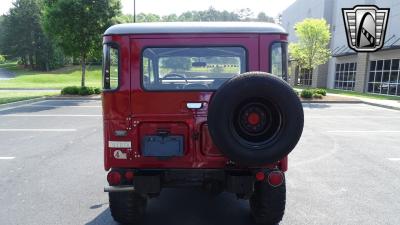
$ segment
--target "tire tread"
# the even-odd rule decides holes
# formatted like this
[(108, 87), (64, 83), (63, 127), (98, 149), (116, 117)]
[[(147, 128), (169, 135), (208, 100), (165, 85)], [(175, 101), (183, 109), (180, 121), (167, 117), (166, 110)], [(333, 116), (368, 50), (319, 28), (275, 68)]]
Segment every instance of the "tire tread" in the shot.
[(262, 225), (274, 225), (279, 224), (283, 217), (285, 209), (286, 199), (286, 191), (285, 182), (278, 187), (273, 187), (265, 182), (260, 183), (256, 183), (255, 188), (255, 192), (251, 197), (249, 201), (252, 214), (253, 218), (257, 224)]
[(115, 193), (109, 193), (109, 203), (111, 214), (115, 221), (122, 224), (138, 224), (143, 218), (147, 204), (147, 200), (146, 196), (133, 192), (119, 192)]

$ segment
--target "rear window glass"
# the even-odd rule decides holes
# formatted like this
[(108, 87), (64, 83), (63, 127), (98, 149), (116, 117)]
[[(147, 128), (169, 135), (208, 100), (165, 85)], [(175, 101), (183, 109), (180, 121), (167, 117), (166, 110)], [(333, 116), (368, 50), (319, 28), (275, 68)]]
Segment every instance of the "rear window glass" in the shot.
[(148, 90), (215, 90), (229, 79), (237, 75), (246, 71), (246, 50), (242, 47), (179, 47), (169, 48), (147, 48), (143, 51), (142, 58), (142, 77), (143, 87)]

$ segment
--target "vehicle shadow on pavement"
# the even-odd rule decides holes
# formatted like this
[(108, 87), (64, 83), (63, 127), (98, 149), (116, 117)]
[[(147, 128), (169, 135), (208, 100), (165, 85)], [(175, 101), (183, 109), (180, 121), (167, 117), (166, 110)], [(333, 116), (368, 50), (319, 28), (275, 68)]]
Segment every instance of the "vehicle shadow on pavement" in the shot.
[[(219, 225), (223, 224), (238, 225), (253, 225), (254, 223), (250, 216), (250, 211), (247, 200), (238, 200), (235, 195), (226, 193), (213, 197), (199, 190), (175, 189), (165, 189), (159, 197), (150, 200), (147, 209), (147, 213), (142, 225), (157, 225), (161, 224), (166, 225), (177, 225), (181, 224), (200, 225), (206, 224), (211, 225)], [(106, 225), (118, 224), (112, 219), (109, 208), (107, 208), (93, 220), (87, 223), (87, 225)]]

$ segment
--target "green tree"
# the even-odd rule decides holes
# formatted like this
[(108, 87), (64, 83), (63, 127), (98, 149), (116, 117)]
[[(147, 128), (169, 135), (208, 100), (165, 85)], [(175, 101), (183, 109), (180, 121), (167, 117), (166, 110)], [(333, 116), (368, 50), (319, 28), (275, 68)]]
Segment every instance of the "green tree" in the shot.
[(86, 65), (88, 57), (95, 56), (99, 54), (101, 47), (101, 38), (103, 33), (113, 22), (115, 17), (120, 15), (120, 10), (121, 6), (119, 0), (47, 0), (46, 5), (43, 23), (46, 31), (49, 35), (62, 49), (64, 53), (70, 56), (79, 56), (82, 68), (82, 73), (81, 86), (85, 86), (85, 79)]
[(2, 55), (0, 55), (0, 64), (4, 64), (6, 61), (5, 57)]
[(327, 62), (330, 56), (330, 51), (328, 46), (331, 36), (327, 22), (323, 19), (309, 19), (302, 20), (302, 22), (296, 23), (295, 28), (296, 35), (298, 38), (298, 43), (290, 43), (289, 48), (290, 56), (297, 61), (301, 68), (308, 69), (314, 69), (319, 65), (323, 64)]
[(114, 20), (116, 21), (113, 23), (117, 24), (126, 23), (133, 23), (133, 15), (131, 14), (123, 14), (125, 15), (121, 15), (117, 16)]
[(240, 18), (239, 14), (233, 12), (229, 12), (225, 10), (223, 11), (219, 11), (212, 7), (210, 7), (206, 10), (200, 11), (192, 11), (184, 13), (178, 18), (182, 21), (238, 21), (241, 19)]
[(162, 62), (163, 67), (172, 69), (174, 71), (182, 71), (188, 70), (191, 68), (192, 64), (191, 59), (187, 57), (168, 57), (163, 59), (162, 58), (161, 64)]
[[(166, 22), (172, 22), (181, 21), (185, 22), (198, 21), (253, 21), (270, 22), (274, 22), (273, 18), (268, 16), (262, 12), (257, 15), (257, 17), (253, 17), (253, 12), (248, 8), (239, 10), (238, 12), (230, 12), (225, 10), (223, 11), (219, 11), (212, 7), (211, 7), (206, 10), (197, 11), (195, 10), (183, 12), (179, 16), (175, 14), (171, 14), (163, 16), (162, 17), (158, 15), (151, 13), (141, 13), (136, 16), (138, 22), (157, 22), (161, 21)], [(123, 18), (130, 18), (126, 15), (118, 19), (118, 23), (127, 22), (132, 22), (128, 19)]]
[(147, 13), (141, 13), (137, 15), (136, 16), (136, 21), (139, 22), (157, 22), (161, 21), (161, 19), (159, 15), (151, 13), (145, 14)]
[(178, 21), (178, 16), (175, 14), (169, 14), (171, 15), (164, 16), (162, 17), (162, 21), (169, 22), (174, 22)]
[(238, 13), (240, 20), (245, 21), (250, 21), (252, 16), (253, 16), (253, 13), (250, 8), (246, 8), (244, 9), (240, 9)]
[(260, 12), (257, 16), (257, 21), (264, 22), (272, 22), (273, 24), (274, 20), (272, 17), (267, 16), (264, 12)]
[(13, 3), (13, 6), (7, 14), (2, 17), (0, 29), (0, 46), (1, 52), (12, 58), (19, 57), (25, 65), (30, 65), (32, 69), (47, 70), (54, 68), (56, 65), (60, 64), (64, 56), (56, 54), (57, 49), (44, 33), (41, 23), (43, 5), (41, 1), (37, 0), (18, 0)]

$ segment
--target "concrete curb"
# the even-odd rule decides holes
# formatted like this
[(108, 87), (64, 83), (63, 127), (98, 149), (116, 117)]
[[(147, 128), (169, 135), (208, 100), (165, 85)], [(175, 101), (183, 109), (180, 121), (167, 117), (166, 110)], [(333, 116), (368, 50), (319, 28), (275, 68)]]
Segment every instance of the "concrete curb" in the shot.
[(94, 100), (98, 101), (96, 100), (101, 100), (101, 96), (79, 96), (75, 97), (69, 96), (48, 96), (50, 97), (45, 97), (45, 100)]
[(5, 92), (5, 90), (16, 91), (61, 91), (61, 89), (45, 88), (0, 88), (0, 90), (4, 90)]
[(4, 109), (17, 107), (22, 105), (29, 104), (45, 100), (92, 100), (97, 101), (101, 100), (101, 96), (91, 96), (93, 97), (85, 96), (74, 97), (66, 96), (68, 97), (57, 96), (51, 97), (53, 96), (48, 96), (46, 97), (39, 97), (31, 99), (18, 101), (10, 103), (2, 104), (0, 104), (0, 108), (1, 110)]
[(0, 105), (0, 109), (3, 109), (17, 107), (21, 105), (29, 104), (41, 101), (46, 100), (46, 97), (39, 97), (37, 98), (36, 98), (25, 100), (18, 101), (10, 103), (2, 104)]
[(339, 101), (341, 100), (335, 101), (336, 100), (332, 101), (325, 101), (323, 100), (319, 101), (305, 100), (300, 102), (305, 103), (309, 104), (307, 103), (316, 104), (314, 103), (330, 104), (359, 104), (364, 103), (364, 102), (360, 100), (344, 101)]
[(385, 108), (387, 109), (398, 110), (400, 111), (400, 107), (391, 106), (377, 103), (370, 102), (366, 101), (362, 101), (362, 103), (374, 106)]
[(400, 107), (392, 106), (387, 105), (378, 103), (372, 102), (367, 101), (359, 100), (340, 101), (328, 101), (320, 100), (322, 101), (305, 100), (300, 101), (304, 104), (304, 103), (309, 104), (321, 103), (324, 104), (338, 104), (336, 103), (343, 104), (365, 104), (378, 107), (395, 110), (399, 110), (400, 112)]
[(338, 94), (330, 94), (328, 95), (339, 96), (351, 99), (351, 100), (360, 101), (361, 103), (374, 106), (379, 107), (396, 110), (400, 110), (400, 107), (388, 105), (389, 104), (384, 104), (379, 102), (379, 100), (374, 101), (374, 100), (366, 98), (359, 97), (349, 96)]

